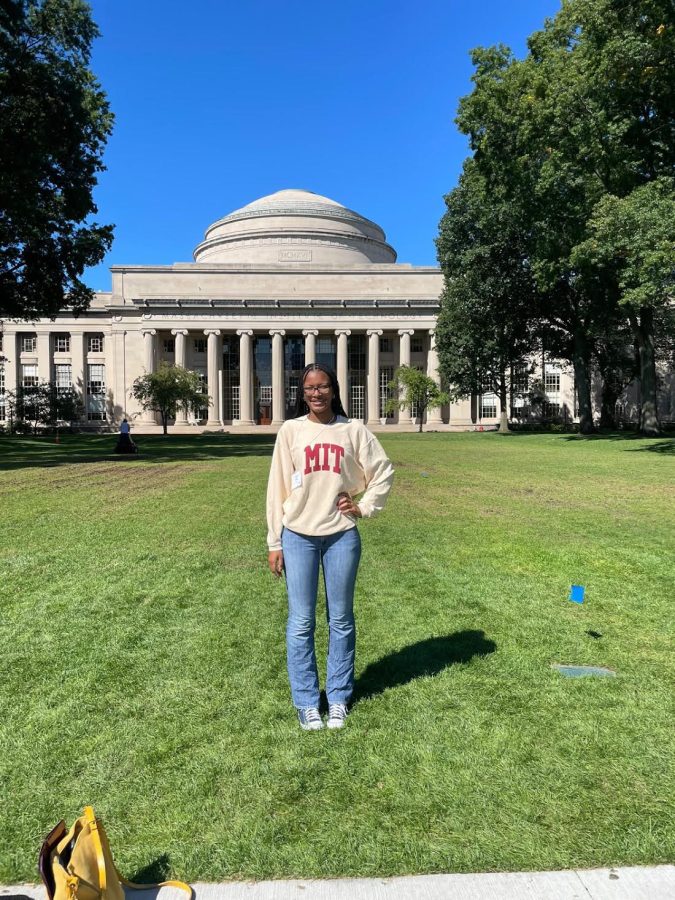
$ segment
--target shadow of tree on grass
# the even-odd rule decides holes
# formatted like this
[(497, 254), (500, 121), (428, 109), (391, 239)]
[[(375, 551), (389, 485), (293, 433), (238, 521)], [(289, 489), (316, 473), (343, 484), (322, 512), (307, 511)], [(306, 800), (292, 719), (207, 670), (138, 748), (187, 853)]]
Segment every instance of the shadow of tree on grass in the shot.
[(387, 689), (407, 684), (417, 678), (433, 675), (454, 664), (468, 663), (475, 657), (481, 657), (493, 653), (497, 648), (496, 643), (487, 637), (482, 630), (463, 630), (446, 636), (428, 638), (394, 652), (369, 665), (356, 680), (353, 702), (374, 697)]
[(565, 442), (594, 442), (601, 441), (622, 442), (630, 445), (639, 442), (649, 442), (639, 446), (626, 446), (625, 451), (630, 452), (651, 452), (669, 455), (675, 455), (675, 438), (670, 436), (668, 431), (658, 438), (645, 436), (636, 432), (626, 431), (628, 432), (601, 432), (588, 435), (577, 434), (561, 436)]
[(631, 452), (650, 452), (668, 455), (675, 455), (675, 439), (668, 439), (666, 440), (659, 440), (642, 447), (630, 448)]
[(63, 435), (57, 445), (53, 436), (37, 437), (12, 436), (0, 438), (0, 471), (6, 470), (78, 464), (117, 462), (123, 467), (140, 463), (156, 463), (217, 460), (229, 457), (254, 456), (271, 456), (276, 436), (272, 434), (258, 435), (236, 435), (230, 434), (208, 435), (142, 435), (133, 437), (139, 448), (138, 455), (121, 455), (113, 453), (117, 439), (117, 434), (101, 435)]

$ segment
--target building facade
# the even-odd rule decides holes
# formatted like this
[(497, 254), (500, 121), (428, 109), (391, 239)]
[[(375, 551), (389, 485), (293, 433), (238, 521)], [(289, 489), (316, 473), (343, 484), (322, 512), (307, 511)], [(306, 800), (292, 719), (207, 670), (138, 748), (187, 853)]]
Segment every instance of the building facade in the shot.
[[(434, 330), (443, 280), (439, 268), (396, 263), (396, 254), (379, 225), (325, 197), (301, 190), (283, 190), (249, 204), (212, 224), (194, 252), (194, 262), (162, 266), (113, 266), (111, 291), (97, 293), (88, 312), (77, 319), (65, 313), (53, 321), (3, 322), (0, 394), (0, 425), (9, 413), (2, 397), (20, 387), (50, 381), (63, 388), (72, 387), (81, 394), (84, 408), (82, 426), (97, 429), (115, 427), (126, 416), (142, 431), (159, 429), (155, 414), (142, 411), (130, 395), (134, 379), (165, 361), (190, 368), (200, 374), (208, 400), (202, 409), (179, 413), (173, 428), (243, 429), (279, 425), (292, 414), (303, 366), (322, 361), (336, 370), (347, 414), (375, 428), (414, 428), (415, 409), (387, 414), (388, 383), (398, 365), (414, 365), (439, 382)], [(444, 430), (494, 426), (500, 415), (498, 399), (489, 393), (427, 412), (426, 427)], [(551, 360), (540, 374), (550, 412), (572, 420), (575, 414), (573, 380), (565, 368)], [(523, 416), (525, 401), (513, 397), (511, 415)]]

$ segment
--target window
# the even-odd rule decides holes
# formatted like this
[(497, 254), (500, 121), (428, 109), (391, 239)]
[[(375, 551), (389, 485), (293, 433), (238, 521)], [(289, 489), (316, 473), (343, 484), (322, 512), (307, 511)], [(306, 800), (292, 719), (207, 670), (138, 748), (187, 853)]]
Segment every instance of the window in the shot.
[(23, 364), (21, 368), (21, 385), (25, 388), (38, 386), (38, 371), (36, 363), (27, 365)]
[(103, 335), (98, 334), (96, 335), (90, 335), (88, 338), (88, 353), (102, 353), (104, 348), (104, 340)]
[(259, 389), (259, 399), (261, 403), (272, 403), (272, 386), (260, 384)]
[(380, 367), (379, 396), (379, 403), (380, 407), (379, 414), (381, 418), (385, 417), (389, 418), (393, 418), (393, 413), (384, 411), (388, 401), (393, 396), (393, 392), (389, 389), (388, 385), (393, 377), (393, 367)]
[(207, 340), (204, 338), (194, 339), (194, 349), (195, 353), (201, 354), (206, 353), (207, 349)]
[(412, 335), (410, 343), (412, 353), (420, 353), (424, 351), (424, 338), (420, 335)]
[(529, 386), (528, 370), (526, 368), (522, 369), (516, 369), (514, 368), (511, 373), (511, 390), (514, 395), (522, 395), (527, 393)]
[(352, 378), (362, 375), (365, 376), (366, 372), (366, 336), (361, 334), (348, 336), (348, 367)]
[(88, 364), (87, 369), (87, 418), (91, 421), (105, 421), (106, 417), (105, 412), (105, 366), (102, 364)]
[(545, 382), (544, 387), (546, 393), (556, 393), (560, 391), (560, 380), (561, 374), (559, 369), (547, 365), (545, 372)]
[(240, 419), (240, 390), (239, 385), (233, 385), (231, 388), (231, 415), (232, 419)]
[(365, 419), (365, 387), (361, 384), (354, 384), (351, 386), (350, 409), (350, 417), (354, 419)]
[(64, 393), (68, 391), (72, 388), (72, 368), (70, 364), (56, 364), (54, 367), (54, 379), (58, 393)]
[(70, 353), (70, 334), (57, 334), (54, 338), (54, 353)]
[(542, 406), (542, 413), (545, 418), (556, 418), (560, 416), (562, 411), (560, 403), (545, 401)]
[(392, 339), (389, 337), (380, 337), (379, 342), (379, 349), (380, 353), (392, 353), (393, 351)]
[(480, 418), (495, 418), (497, 414), (497, 399), (495, 393), (489, 393), (480, 395)]
[(37, 343), (37, 339), (35, 335), (24, 335), (21, 340), (21, 351), (25, 353), (33, 353), (36, 351)]
[(169, 354), (175, 354), (175, 338), (170, 338), (168, 339), (164, 339), (163, 343), (164, 353)]
[(289, 375), (286, 390), (286, 403), (287, 407), (294, 407), (297, 400), (297, 393), (299, 385), (299, 377), (294, 375)]
[[(204, 420), (208, 419), (208, 408), (206, 405), (200, 406), (194, 408), (194, 415), (197, 420)], [(208, 380), (206, 372), (202, 371), (198, 371), (197, 373), (199, 377), (201, 390), (204, 395), (208, 395)]]

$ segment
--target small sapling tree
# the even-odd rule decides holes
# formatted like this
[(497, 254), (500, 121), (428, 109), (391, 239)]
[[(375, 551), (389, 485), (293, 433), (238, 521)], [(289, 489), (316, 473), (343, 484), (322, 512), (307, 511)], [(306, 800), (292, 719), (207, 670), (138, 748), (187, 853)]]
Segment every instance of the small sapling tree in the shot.
[(412, 414), (415, 409), (419, 424), (418, 432), (423, 432), (423, 421), (425, 413), (428, 409), (439, 407), (449, 402), (449, 395), (441, 390), (434, 380), (415, 368), (403, 365), (395, 370), (393, 378), (388, 387), (396, 395), (387, 402), (385, 408), (388, 413), (401, 409), (410, 409)]
[(132, 396), (139, 401), (143, 409), (158, 412), (161, 418), (164, 436), (168, 433), (167, 428), (169, 418), (175, 418), (179, 409), (187, 410), (195, 406), (208, 405), (209, 399), (202, 391), (202, 385), (198, 374), (182, 367), (162, 362), (157, 370), (139, 377), (134, 382), (132, 388)]

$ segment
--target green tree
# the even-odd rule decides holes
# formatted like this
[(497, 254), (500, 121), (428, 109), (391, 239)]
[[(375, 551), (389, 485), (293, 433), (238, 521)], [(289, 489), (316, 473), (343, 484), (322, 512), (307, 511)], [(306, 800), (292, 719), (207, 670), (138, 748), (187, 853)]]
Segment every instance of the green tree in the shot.
[(500, 430), (508, 430), (509, 399), (512, 391), (512, 373), (527, 370), (529, 358), (536, 344), (537, 316), (540, 300), (530, 269), (522, 213), (514, 203), (505, 203), (496, 191), (488, 191), (474, 160), (467, 160), (457, 188), (446, 197), (447, 212), (441, 221), (437, 243), (438, 257), (445, 280), (436, 332), (440, 368), (453, 399), (492, 390), (499, 396), (501, 407)]
[(209, 397), (203, 393), (203, 388), (198, 374), (181, 367), (162, 362), (157, 371), (138, 377), (134, 382), (132, 388), (132, 396), (141, 403), (143, 409), (159, 412), (162, 421), (163, 433), (167, 435), (168, 419), (175, 418), (179, 409), (189, 410), (191, 407), (209, 405)]
[(675, 179), (662, 177), (635, 188), (623, 198), (608, 194), (597, 204), (589, 221), (590, 237), (575, 248), (574, 258), (579, 268), (602, 266), (612, 274), (617, 283), (620, 304), (626, 312), (636, 339), (638, 350), (641, 388), (643, 396), (640, 415), (640, 430), (648, 434), (658, 434), (659, 426), (656, 399), (656, 321), (665, 322), (664, 330), (673, 330), (673, 304), (675, 300)]
[(80, 0), (3, 0), (0, 11), (0, 317), (28, 319), (55, 315), (66, 306), (78, 314), (88, 307), (94, 292), (80, 280), (84, 269), (99, 262), (111, 245), (113, 228), (89, 221), (97, 211), (92, 195), (97, 173), (103, 169), (102, 152), (114, 120), (103, 92), (89, 68), (91, 43), (98, 34), (88, 4)]
[(458, 118), (460, 129), (469, 135), (476, 165), (485, 182), (487, 195), (496, 195), (519, 211), (525, 238), (524, 257), (540, 294), (539, 315), (540, 340), (543, 352), (571, 361), (574, 367), (581, 430), (586, 433), (593, 431), (591, 396), (591, 364), (592, 336), (604, 299), (596, 292), (588, 293), (571, 270), (568, 260), (570, 250), (583, 234), (584, 217), (588, 212), (583, 181), (565, 195), (556, 173), (550, 173), (550, 123), (546, 122), (539, 83), (549, 84), (531, 56), (523, 61), (517, 61), (506, 47), (474, 50), (473, 60), (476, 67), (474, 92), (461, 100)]
[[(672, 173), (675, 157), (675, 121), (673, 116), (675, 84), (675, 9), (669, 0), (566, 0), (558, 14), (530, 38), (527, 58), (518, 62), (505, 47), (474, 50), (474, 92), (461, 102), (458, 121), (461, 129), (470, 136), (475, 160), (490, 189), (500, 191), (525, 212), (530, 234), (528, 258), (538, 286), (547, 301), (542, 308), (542, 335), (545, 329), (550, 351), (573, 362), (582, 431), (592, 430), (590, 372), (597, 342), (612, 324), (622, 328), (617, 283), (604, 263), (580, 268), (576, 247), (587, 242), (594, 210), (607, 194), (622, 198), (641, 185)], [(635, 321), (634, 336), (642, 356), (649, 355), (646, 335), (654, 331), (649, 309)], [(652, 381), (641, 363), (643, 401), (656, 407)]]
[(393, 412), (400, 409), (409, 409), (412, 413), (415, 409), (419, 424), (418, 431), (422, 433), (424, 415), (428, 409), (439, 407), (449, 402), (449, 395), (441, 390), (434, 380), (415, 368), (407, 366), (401, 366), (394, 371), (393, 379), (389, 382), (388, 388), (396, 395), (387, 401), (385, 408), (387, 412)]
[(668, 0), (569, 0), (545, 28), (530, 38), (531, 57), (541, 71), (537, 104), (550, 149), (542, 171), (551, 185), (556, 185), (561, 209), (576, 219), (577, 240), (570, 239), (561, 255), (564, 267), (596, 310), (601, 307), (600, 335), (604, 311), (618, 324), (622, 318), (610, 310), (620, 303), (628, 317), (638, 351), (642, 407), (639, 424), (643, 433), (658, 434), (654, 348), (656, 318), (653, 303), (631, 306), (617, 286), (613, 266), (599, 255), (590, 267), (576, 247), (585, 246), (608, 202), (628, 198), (632, 192), (672, 174), (675, 163), (675, 6)]
[(19, 387), (15, 393), (9, 392), (7, 398), (12, 411), (12, 417), (19, 421), (30, 425), (35, 435), (40, 426), (51, 427), (64, 423), (70, 423), (80, 418), (83, 409), (80, 395), (73, 389), (66, 389), (60, 388), (52, 382), (25, 387)]

